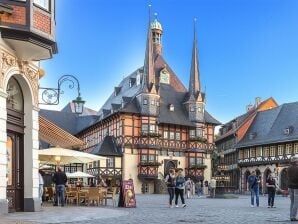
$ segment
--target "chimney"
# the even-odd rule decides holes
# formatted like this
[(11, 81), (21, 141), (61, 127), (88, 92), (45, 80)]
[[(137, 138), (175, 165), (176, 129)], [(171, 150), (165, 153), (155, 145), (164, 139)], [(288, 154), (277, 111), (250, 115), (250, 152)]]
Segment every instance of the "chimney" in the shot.
[(261, 97), (256, 97), (255, 100), (255, 106), (258, 107), (261, 103)]
[(251, 104), (250, 104), (246, 106), (246, 110), (247, 112), (251, 110), (251, 108), (252, 110), (254, 106)]

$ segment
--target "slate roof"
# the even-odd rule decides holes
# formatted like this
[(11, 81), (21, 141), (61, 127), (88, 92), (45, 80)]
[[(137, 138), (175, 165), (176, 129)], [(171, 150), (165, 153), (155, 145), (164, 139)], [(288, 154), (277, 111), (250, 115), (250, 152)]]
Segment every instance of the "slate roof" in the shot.
[(48, 110), (42, 109), (39, 111), (40, 115), (44, 117), (58, 126), (68, 132), (74, 135), (78, 133), (84, 129), (90, 126), (95, 123), (98, 119), (98, 115), (88, 115), (84, 116), (78, 115), (74, 113), (70, 113), (61, 111)]
[[(159, 90), (159, 94), (161, 98), (160, 105), (160, 113), (158, 119), (160, 123), (175, 124), (185, 126), (195, 126), (195, 123), (189, 121), (187, 112), (183, 104), (185, 101), (188, 93), (187, 90), (179, 79), (161, 55), (158, 55), (155, 60), (155, 73), (156, 79), (160, 79), (159, 78), (160, 71), (166, 67), (166, 68), (170, 75), (170, 85), (161, 83)], [(136, 99), (136, 95), (140, 93), (142, 85), (137, 85), (137, 83), (132, 82), (133, 85), (131, 87), (130, 84), (131, 80), (135, 80), (138, 74), (140, 76), (140, 80), (142, 80), (143, 72), (143, 68), (141, 67), (125, 78), (121, 82), (118, 87), (119, 92), (115, 95), (114, 91), (99, 111), (100, 120), (118, 111), (120, 112), (139, 113), (139, 108), (138, 103)], [(222, 124), (213, 117), (205, 110), (205, 122), (216, 125)], [(173, 112), (169, 112), (169, 104), (173, 104), (175, 108)]]
[[(242, 140), (237, 144), (237, 148), (247, 147), (259, 145), (270, 144), (298, 140), (298, 102), (284, 104), (276, 108), (270, 110), (259, 112), (257, 113), (256, 117)], [(291, 130), (289, 134), (285, 134), (285, 128), (290, 128)]]
[[(75, 107), (73, 102), (69, 102), (61, 111), (63, 112), (70, 113), (75, 113)], [(79, 116), (93, 115), (97, 115), (97, 111), (96, 111), (84, 106), (83, 111), (83, 113)]]
[(103, 141), (102, 141), (98, 144), (93, 147), (90, 151), (90, 153), (102, 156), (122, 156), (122, 152), (120, 148), (118, 146), (117, 148), (117, 143), (115, 137), (111, 136), (106, 136)]
[[(216, 142), (218, 142), (225, 138), (230, 136), (236, 132), (250, 117), (257, 113), (258, 108), (259, 108), (269, 100), (272, 99), (271, 97), (265, 100), (257, 107), (254, 106), (252, 109), (241, 115), (224, 124), (223, 126), (229, 126), (232, 128), (224, 134), (218, 137), (215, 141)], [(234, 128), (233, 129), (232, 123), (235, 122), (236, 122), (237, 126)]]

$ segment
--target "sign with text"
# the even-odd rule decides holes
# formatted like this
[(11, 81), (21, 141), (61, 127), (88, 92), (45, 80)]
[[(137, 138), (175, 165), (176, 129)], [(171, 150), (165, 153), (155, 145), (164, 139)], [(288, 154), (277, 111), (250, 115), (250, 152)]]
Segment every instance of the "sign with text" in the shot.
[(135, 196), (134, 185), (132, 180), (125, 180), (121, 182), (121, 186), (119, 200), (118, 206), (121, 207), (131, 208), (135, 208), (136, 206), (136, 200)]

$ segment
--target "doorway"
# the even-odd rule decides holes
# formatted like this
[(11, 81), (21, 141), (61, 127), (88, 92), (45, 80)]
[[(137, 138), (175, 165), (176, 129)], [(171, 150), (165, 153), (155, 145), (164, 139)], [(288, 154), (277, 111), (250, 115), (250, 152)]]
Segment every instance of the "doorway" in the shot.
[(7, 90), (7, 94), (8, 94), (6, 103), (7, 107), (7, 131), (6, 154), (7, 164), (6, 171), (7, 191), (8, 211), (13, 212), (24, 211), (24, 107), (23, 94), (21, 90), (20, 86), (16, 79), (11, 78), (8, 83)]
[(170, 169), (174, 169), (177, 168), (178, 161), (176, 160), (164, 160), (164, 165), (165, 163), (164, 170), (164, 176), (166, 176), (168, 174)]

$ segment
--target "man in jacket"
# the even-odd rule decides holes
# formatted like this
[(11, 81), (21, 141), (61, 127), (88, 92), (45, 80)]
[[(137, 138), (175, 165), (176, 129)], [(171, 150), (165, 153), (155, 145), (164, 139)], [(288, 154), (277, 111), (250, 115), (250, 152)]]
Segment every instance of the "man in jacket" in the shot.
[(290, 209), (290, 217), (291, 221), (298, 221), (297, 217), (298, 203), (298, 156), (295, 156), (291, 157), (291, 165), (288, 169), (288, 183), (290, 198), (291, 202)]
[(56, 187), (55, 202), (54, 206), (58, 206), (59, 199), (59, 195), (60, 195), (61, 205), (63, 207), (65, 203), (65, 185), (67, 181), (67, 177), (65, 173), (62, 171), (60, 167), (58, 167), (58, 171), (54, 174), (53, 179), (54, 184), (55, 182)]
[(251, 192), (251, 207), (254, 207), (254, 194), (256, 197), (256, 204), (258, 208), (259, 206), (259, 187), (260, 181), (258, 177), (256, 175), (255, 171), (252, 171), (251, 175), (249, 176), (247, 180), (250, 192)]
[(213, 176), (210, 181), (210, 196), (211, 198), (215, 198), (215, 193), (216, 195), (215, 191), (216, 193), (216, 180)]

